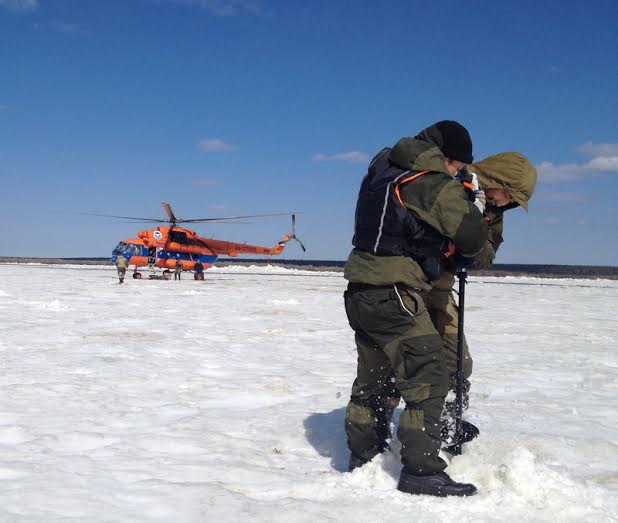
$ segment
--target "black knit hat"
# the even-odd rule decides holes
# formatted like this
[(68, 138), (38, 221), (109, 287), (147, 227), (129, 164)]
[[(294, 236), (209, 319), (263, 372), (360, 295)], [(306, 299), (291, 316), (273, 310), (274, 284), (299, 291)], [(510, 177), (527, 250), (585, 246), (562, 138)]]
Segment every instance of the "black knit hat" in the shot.
[(472, 142), (469, 133), (465, 127), (455, 121), (446, 120), (435, 123), (435, 127), (437, 127), (441, 134), (443, 143), (440, 148), (445, 157), (469, 164), (473, 162), (472, 149)]

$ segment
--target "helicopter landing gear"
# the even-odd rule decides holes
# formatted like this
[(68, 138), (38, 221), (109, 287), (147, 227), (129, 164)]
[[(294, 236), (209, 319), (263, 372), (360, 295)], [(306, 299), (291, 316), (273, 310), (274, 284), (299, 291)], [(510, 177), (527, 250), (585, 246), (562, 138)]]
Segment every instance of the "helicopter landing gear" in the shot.
[(171, 271), (167, 270), (166, 270), (162, 272), (163, 279), (168, 280), (170, 280), (172, 275)]
[(136, 279), (142, 279), (142, 275), (141, 273), (136, 271), (136, 272), (133, 273), (133, 278)]

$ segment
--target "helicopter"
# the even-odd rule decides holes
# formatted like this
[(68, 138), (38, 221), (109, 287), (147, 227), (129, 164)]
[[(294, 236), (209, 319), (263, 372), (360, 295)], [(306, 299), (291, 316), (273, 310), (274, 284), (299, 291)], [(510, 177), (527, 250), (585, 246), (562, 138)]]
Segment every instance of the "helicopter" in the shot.
[[(183, 272), (195, 270), (195, 263), (200, 262), (204, 269), (211, 267), (220, 255), (235, 257), (241, 254), (280, 255), (289, 240), (295, 239), (304, 252), (305, 248), (295, 232), (296, 213), (291, 212), (214, 218), (180, 219), (176, 217), (169, 203), (162, 202), (162, 206), (168, 216), (167, 220), (86, 213), (78, 213), (88, 215), (166, 224), (138, 232), (137, 237), (120, 241), (113, 250), (111, 259), (114, 264), (120, 255), (128, 259), (129, 266), (134, 265), (133, 279), (143, 279), (138, 267), (149, 267), (154, 274), (154, 267), (165, 269), (160, 277), (151, 273), (150, 279), (170, 279), (172, 271), (180, 260)], [(241, 219), (292, 215), (292, 233), (286, 234), (275, 247), (266, 247), (204, 238), (199, 236), (195, 231), (178, 225), (188, 223), (247, 223), (236, 221)], [(194, 278), (203, 280), (203, 271), (195, 271)]]

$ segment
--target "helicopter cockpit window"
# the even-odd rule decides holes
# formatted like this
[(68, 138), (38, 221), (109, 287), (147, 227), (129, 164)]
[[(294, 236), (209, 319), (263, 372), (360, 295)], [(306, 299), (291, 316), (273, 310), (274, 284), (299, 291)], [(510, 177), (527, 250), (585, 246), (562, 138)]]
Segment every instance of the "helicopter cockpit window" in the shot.
[(170, 240), (170, 241), (180, 243), (189, 243), (189, 241), (185, 232), (179, 231), (170, 231), (168, 236)]
[(116, 253), (121, 253), (126, 254), (131, 256), (140, 254), (140, 250), (139, 246), (125, 242), (119, 242), (115, 248), (113, 252)]

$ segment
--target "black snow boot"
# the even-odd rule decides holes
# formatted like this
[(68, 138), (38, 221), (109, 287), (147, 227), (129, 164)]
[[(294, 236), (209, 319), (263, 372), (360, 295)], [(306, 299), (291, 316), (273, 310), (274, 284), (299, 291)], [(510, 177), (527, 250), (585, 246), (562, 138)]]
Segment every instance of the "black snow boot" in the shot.
[(435, 473), (431, 475), (419, 476), (408, 473), (404, 468), (401, 473), (397, 489), (405, 493), (421, 495), (430, 495), (443, 497), (448, 496), (468, 496), (473, 495), (476, 491), (476, 487), (472, 484), (455, 482), (443, 471)]
[(355, 454), (351, 453), (348, 468), (348, 472), (352, 472), (353, 470), (362, 466), (368, 462), (368, 461), (355, 455)]

